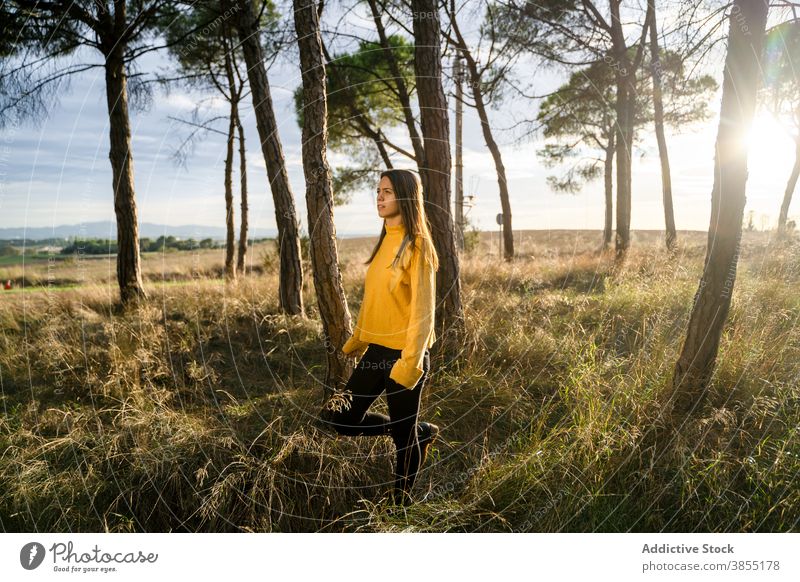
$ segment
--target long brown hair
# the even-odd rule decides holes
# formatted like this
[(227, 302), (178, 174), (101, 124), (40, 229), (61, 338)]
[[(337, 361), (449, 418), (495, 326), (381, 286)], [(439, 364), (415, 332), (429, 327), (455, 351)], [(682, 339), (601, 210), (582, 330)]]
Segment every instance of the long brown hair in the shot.
[[(422, 185), (419, 176), (414, 172), (404, 169), (391, 169), (381, 172), (380, 178), (387, 177), (391, 182), (400, 211), (406, 234), (392, 265), (396, 264), (408, 244), (421, 250), (425, 259), (433, 265), (434, 270), (438, 270), (439, 264), (438, 257), (434, 247), (430, 227), (424, 207)], [(378, 251), (386, 235), (385, 221), (377, 242), (369, 258), (364, 264), (371, 263)]]

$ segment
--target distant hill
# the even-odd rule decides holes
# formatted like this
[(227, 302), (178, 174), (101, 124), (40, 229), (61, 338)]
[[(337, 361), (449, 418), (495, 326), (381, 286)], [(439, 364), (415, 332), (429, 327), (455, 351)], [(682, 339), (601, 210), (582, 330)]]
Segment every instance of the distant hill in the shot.
[[(99, 221), (81, 224), (61, 225), (54, 227), (16, 227), (0, 228), (0, 240), (21, 239), (35, 240), (76, 237), (87, 238), (115, 239), (117, 234), (115, 221)], [(156, 239), (160, 236), (174, 236), (181, 239), (193, 238), (197, 240), (208, 238), (219, 240), (225, 240), (225, 228), (205, 225), (183, 225), (177, 226), (149, 223), (144, 222), (139, 224), (139, 237)], [(275, 237), (278, 232), (274, 229), (250, 228), (249, 237), (254, 238)], [(345, 238), (369, 236), (377, 236), (377, 233), (363, 233), (341, 234), (337, 233), (338, 238)], [(238, 228), (236, 235), (238, 240)]]
[[(0, 228), (0, 239), (19, 239), (26, 238), (36, 240), (51, 238), (67, 238), (71, 237), (92, 238), (116, 238), (116, 223), (112, 221), (100, 221), (81, 224), (61, 225), (54, 227), (22, 227)], [(162, 235), (198, 239), (207, 238), (222, 239), (226, 236), (224, 228), (204, 225), (186, 225), (174, 226), (149, 223), (139, 223), (139, 236), (143, 238), (157, 238)], [(251, 236), (274, 236), (274, 233), (264, 232), (251, 233)]]

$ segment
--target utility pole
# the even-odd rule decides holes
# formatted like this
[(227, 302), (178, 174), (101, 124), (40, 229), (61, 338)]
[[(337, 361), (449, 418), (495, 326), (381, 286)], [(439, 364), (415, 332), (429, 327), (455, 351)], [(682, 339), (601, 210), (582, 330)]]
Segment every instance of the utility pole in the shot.
[(464, 70), (461, 61), (461, 52), (457, 48), (454, 57), (453, 68), (455, 83), (455, 139), (456, 143), (455, 154), (455, 202), (456, 242), (459, 249), (463, 251), (465, 247), (464, 242), (464, 231), (465, 225), (464, 221), (463, 172), (462, 128), (463, 118), (463, 106), (462, 102), (463, 94), (462, 84), (464, 77)]

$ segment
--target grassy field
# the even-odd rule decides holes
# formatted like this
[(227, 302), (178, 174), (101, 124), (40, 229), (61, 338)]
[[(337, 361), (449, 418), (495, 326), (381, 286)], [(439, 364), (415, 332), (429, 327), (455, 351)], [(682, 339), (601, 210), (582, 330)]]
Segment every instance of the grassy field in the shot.
[[(597, 253), (597, 232), (517, 232), (518, 260), (511, 264), (497, 262), (497, 233), (484, 235), (477, 249), (462, 259), (463, 296), (469, 333), (479, 349), (471, 358), (433, 354), (431, 379), (424, 389), (421, 418), (439, 423), (443, 432), (415, 486), (416, 504), (402, 511), (388, 505), (394, 449), (389, 437), (339, 437), (317, 424), (325, 362), (310, 275), (305, 282), (306, 319), (279, 314), (274, 249), (269, 243), (253, 250), (253, 274), (230, 287), (221, 282), (222, 256), (217, 250), (145, 256), (143, 263), (150, 301), (132, 312), (118, 312), (113, 258), (0, 267), (0, 276), (26, 282), (23, 292), (0, 292), (0, 382), (3, 413), (0, 426), (0, 526), (7, 531), (698, 531), (797, 531), (800, 514), (800, 392), (796, 383), (800, 369), (800, 242), (774, 242), (766, 232), (745, 232), (733, 302), (707, 406), (667, 441), (658, 415), (681, 343), (705, 253), (706, 233), (680, 233), (680, 253), (669, 258), (657, 232), (635, 232), (629, 261), (615, 270), (612, 255)], [(352, 314), (357, 313), (363, 291), (364, 264), (374, 239), (341, 240), (341, 264)]]
[[(0, 281), (12, 280), (15, 290), (24, 287), (29, 291), (50, 290), (61, 287), (100, 284), (116, 285), (116, 255), (63, 255), (55, 253), (50, 255), (40, 254), (29, 256), (18, 256), (3, 257), (0, 261)], [(184, 281), (201, 278), (221, 278), (223, 274), (224, 251), (217, 249), (199, 249), (195, 251), (141, 252), (142, 269), (144, 281), (157, 282), (167, 282)], [(259, 243), (254, 245), (250, 265), (259, 274), (263, 268), (261, 259), (264, 253), (272, 253), (273, 243)]]

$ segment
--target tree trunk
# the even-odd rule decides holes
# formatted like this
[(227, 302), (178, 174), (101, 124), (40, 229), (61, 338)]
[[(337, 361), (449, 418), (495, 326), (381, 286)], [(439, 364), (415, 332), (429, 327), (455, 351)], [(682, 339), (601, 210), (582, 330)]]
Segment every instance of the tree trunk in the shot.
[(299, 234), (299, 226), (279, 135), (259, 38), (258, 27), (250, 0), (238, 0), (236, 25), (245, 58), (257, 126), (274, 201), (280, 257), (280, 274), (279, 289), (280, 307), (285, 313), (304, 315), (302, 291), (303, 275)]
[(117, 224), (117, 276), (122, 305), (128, 304), (133, 299), (146, 299), (147, 295), (144, 289), (141, 273), (137, 210), (135, 198), (133, 159), (132, 157), (130, 123), (128, 109), (127, 82), (123, 58), (123, 47), (118, 43), (106, 56), (105, 72), (107, 101), (109, 120), (110, 150), (109, 154), (113, 177), (114, 205)]
[(462, 36), (456, 20), (454, 3), (453, 5), (451, 23), (459, 43), (459, 47), (465, 59), (470, 75), (472, 93), (476, 109), (478, 113), (485, 142), (492, 155), (497, 175), (502, 212), (502, 226), (504, 258), (507, 262), (514, 258), (514, 245), (509, 194), (505, 169), (499, 148), (494, 139), (484, 101), (480, 84), (481, 81), (477, 65)]
[(604, 170), (605, 204), (605, 215), (603, 239), (603, 248), (607, 249), (611, 244), (613, 228), (613, 164), (615, 143), (614, 134), (612, 131), (605, 151)]
[(229, 116), (229, 125), (226, 144), (225, 173), (224, 179), (226, 218), (226, 241), (225, 264), (224, 270), (225, 280), (230, 282), (235, 281), (236, 277), (235, 266), (235, 233), (233, 203), (232, 178), (234, 150), (235, 128), (235, 105), (231, 104), (231, 108)]
[(231, 56), (232, 52), (228, 48), (228, 44), (223, 38), (223, 44), (226, 48), (224, 59), (228, 88), (230, 95), (228, 96), (230, 105), (229, 124), (226, 146), (225, 173), (226, 229), (226, 248), (224, 273), (226, 282), (232, 282), (236, 281), (235, 256), (235, 232), (233, 202), (233, 190), (232, 181), (236, 119), (238, 115), (238, 101), (236, 85)]
[(661, 167), (663, 203), (665, 218), (665, 227), (666, 233), (665, 242), (668, 249), (674, 251), (677, 245), (677, 236), (674, 217), (670, 165), (664, 127), (664, 116), (662, 92), (662, 73), (657, 28), (657, 19), (655, 15), (655, 0), (649, 0), (653, 13), (650, 28), (651, 71), (653, 83), (653, 98), (655, 129), (658, 146)]
[(304, 123), (302, 129), (302, 152), (305, 177), (313, 277), (325, 342), (327, 359), (327, 371), (324, 384), (324, 401), (337, 389), (341, 388), (352, 369), (348, 359), (339, 357), (340, 349), (351, 334), (350, 316), (338, 263), (337, 239), (333, 216), (333, 194), (330, 168), (327, 159), (327, 122), (326, 77), (320, 37), (318, 16), (314, 0), (293, 0), (294, 18), (298, 40), (303, 91), (303, 103)]
[(615, 251), (618, 257), (624, 256), (630, 246), (631, 196), (631, 157), (633, 133), (631, 125), (630, 104), (634, 100), (635, 94), (631, 95), (630, 84), (626, 76), (620, 76), (617, 81), (616, 108), (618, 121), (616, 138), (616, 162), (617, 194)]
[(461, 56), (457, 50), (453, 60), (455, 87), (455, 114), (456, 118), (455, 137), (455, 208), (456, 240), (458, 248), (463, 251), (465, 247), (464, 232), (465, 227), (464, 214), (463, 179), (463, 67), (461, 61)]
[(433, 0), (412, 0), (412, 9), (418, 17), (413, 18), (415, 73), (424, 143), (424, 158), (420, 166), (420, 175), (424, 190), (426, 210), (431, 226), (434, 243), (440, 262), (436, 280), (437, 294), (437, 308), (436, 313), (437, 337), (446, 339), (445, 346), (463, 350), (465, 326), (461, 296), (459, 257), (456, 247), (450, 200), (451, 156), (449, 146), (449, 128), (447, 104), (442, 84), (442, 73), (440, 43), (440, 25), (437, 1)]
[(768, 9), (767, 0), (735, 0), (731, 11), (728, 43), (716, 147), (714, 182), (712, 192), (712, 207), (704, 271), (695, 297), (685, 341), (675, 368), (672, 386), (673, 414), (676, 419), (689, 413), (705, 399), (707, 386), (713, 373), (721, 335), (728, 315), (735, 279), (741, 236), (747, 174), (748, 144), (740, 137), (747, 134), (752, 124), (759, 84), (759, 68)]
[(794, 192), (800, 173), (800, 136), (796, 140), (796, 155), (793, 169), (788, 181), (780, 211), (778, 226), (779, 233), (785, 232), (788, 213)]
[(246, 274), (246, 266), (248, 242), (248, 201), (247, 178), (247, 165), (246, 160), (245, 137), (244, 131), (237, 108), (235, 119), (238, 133), (239, 143), (240, 176), (241, 216), (240, 232), (237, 261), (237, 270), (242, 274)]
[(613, 64), (616, 83), (617, 146), (616, 151), (617, 185), (616, 240), (616, 253), (618, 260), (625, 256), (630, 245), (631, 198), (632, 192), (632, 152), (637, 91), (635, 70), (640, 66), (648, 26), (653, 16), (651, 6), (648, 7), (635, 59), (631, 61), (629, 57), (620, 12), (621, 0), (610, 0), (611, 24), (610, 32), (612, 41), (614, 60)]

